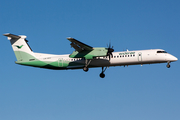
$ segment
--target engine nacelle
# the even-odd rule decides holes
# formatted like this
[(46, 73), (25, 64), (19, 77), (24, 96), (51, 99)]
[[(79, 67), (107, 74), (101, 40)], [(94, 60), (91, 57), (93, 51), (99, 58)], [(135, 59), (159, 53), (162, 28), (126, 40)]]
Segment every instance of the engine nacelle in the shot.
[(93, 59), (95, 57), (102, 57), (107, 56), (108, 49), (106, 48), (93, 48), (93, 50), (89, 51), (80, 51), (82, 52), (74, 51), (71, 55), (70, 53), (69, 57), (74, 58), (78, 58)]

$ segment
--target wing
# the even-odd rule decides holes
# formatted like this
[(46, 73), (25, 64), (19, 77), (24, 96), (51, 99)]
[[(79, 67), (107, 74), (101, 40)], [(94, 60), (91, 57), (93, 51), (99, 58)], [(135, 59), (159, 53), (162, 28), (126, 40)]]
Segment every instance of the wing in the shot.
[(73, 47), (76, 51), (80, 52), (83, 51), (89, 51), (93, 50), (93, 47), (92, 47), (81, 42), (73, 38), (66, 38), (72, 43), (70, 44), (72, 48)]

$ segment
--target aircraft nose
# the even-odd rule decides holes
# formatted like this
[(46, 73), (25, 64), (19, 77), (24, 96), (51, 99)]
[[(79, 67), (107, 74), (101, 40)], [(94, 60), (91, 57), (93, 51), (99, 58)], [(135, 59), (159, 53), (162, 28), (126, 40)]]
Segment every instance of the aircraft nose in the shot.
[(168, 56), (167, 54), (167, 59), (166, 60), (170, 62), (173, 62), (178, 60), (179, 59), (174, 56), (170, 54)]
[(177, 61), (179, 59), (175, 57), (175, 61)]
[(177, 61), (179, 59), (177, 57), (173, 56), (172, 61)]

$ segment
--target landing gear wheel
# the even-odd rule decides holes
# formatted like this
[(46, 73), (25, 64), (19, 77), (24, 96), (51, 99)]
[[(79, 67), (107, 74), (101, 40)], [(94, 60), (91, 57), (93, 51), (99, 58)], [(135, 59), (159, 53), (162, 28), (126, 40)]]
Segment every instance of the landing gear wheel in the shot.
[(89, 69), (87, 67), (84, 67), (83, 69), (86, 73)]
[(167, 64), (167, 68), (170, 68), (170, 64)]
[(106, 77), (104, 76), (106, 75), (102, 72), (99, 76), (102, 78)]
[(99, 76), (102, 78), (106, 77), (105, 76), (104, 72), (106, 71), (107, 67), (104, 69), (104, 67), (102, 67), (102, 71)]

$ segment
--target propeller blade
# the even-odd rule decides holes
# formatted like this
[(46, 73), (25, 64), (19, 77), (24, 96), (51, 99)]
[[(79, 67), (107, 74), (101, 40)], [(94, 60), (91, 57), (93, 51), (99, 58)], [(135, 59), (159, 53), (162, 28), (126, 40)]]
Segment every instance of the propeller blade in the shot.
[(107, 56), (109, 56), (109, 62), (111, 58), (112, 57), (113, 57), (112, 51), (113, 53), (114, 51), (113, 46), (111, 46), (111, 41), (109, 41), (109, 46), (107, 43), (108, 49)]
[(112, 58), (113, 56), (112, 51), (110, 54)]

